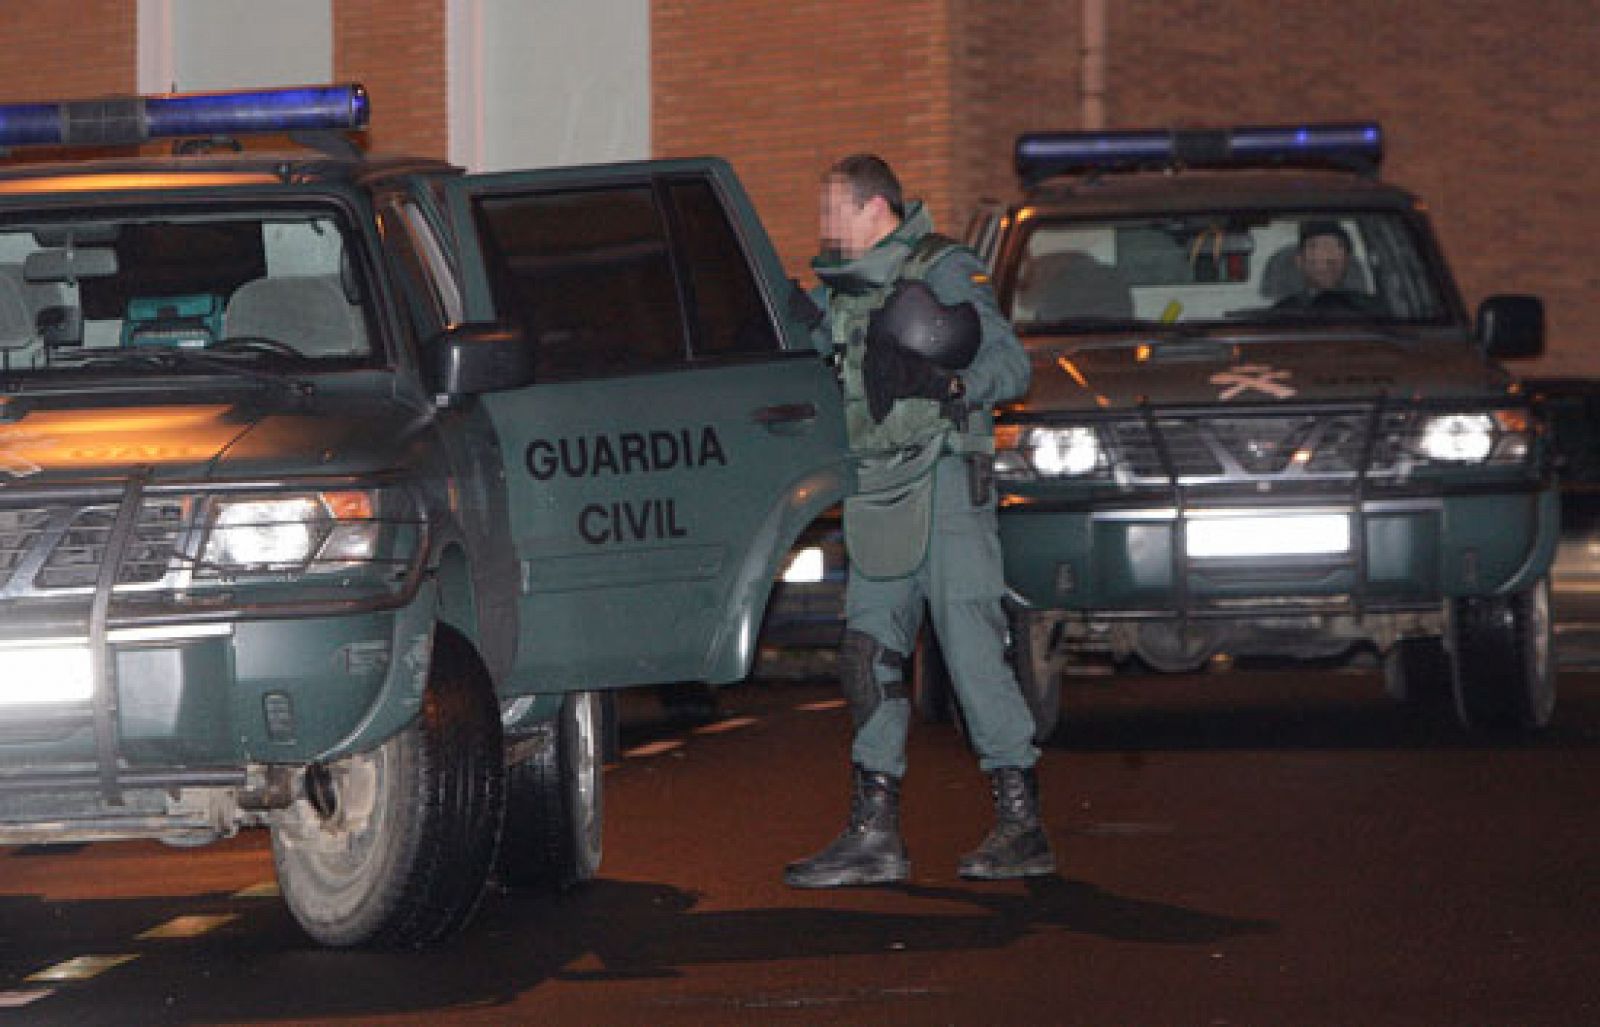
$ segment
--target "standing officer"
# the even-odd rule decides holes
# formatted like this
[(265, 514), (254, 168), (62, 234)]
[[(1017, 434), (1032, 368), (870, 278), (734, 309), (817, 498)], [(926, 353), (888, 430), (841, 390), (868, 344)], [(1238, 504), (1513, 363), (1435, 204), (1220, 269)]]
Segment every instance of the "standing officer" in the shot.
[(1034, 721), (1005, 656), (1004, 590), (992, 475), (992, 404), (1020, 395), (1029, 383), (1029, 361), (993, 297), (983, 265), (971, 251), (932, 231), (931, 218), (919, 202), (906, 208), (897, 176), (881, 158), (861, 153), (840, 160), (824, 175), (821, 191), (822, 253), (814, 262), (822, 308), (815, 335), (819, 351), (839, 358), (848, 436), (860, 487), (845, 503), (844, 526), (851, 567), (846, 596), (846, 630), (840, 652), (840, 679), (854, 723), (852, 804), (846, 830), (822, 852), (787, 866), (785, 880), (793, 887), (818, 888), (903, 881), (910, 869), (898, 819), (910, 711), (902, 672), (927, 602), (982, 769), (989, 773), (997, 820), (992, 832), (958, 866), (962, 877), (993, 879), (1053, 873), (1054, 858), (1038, 814)]

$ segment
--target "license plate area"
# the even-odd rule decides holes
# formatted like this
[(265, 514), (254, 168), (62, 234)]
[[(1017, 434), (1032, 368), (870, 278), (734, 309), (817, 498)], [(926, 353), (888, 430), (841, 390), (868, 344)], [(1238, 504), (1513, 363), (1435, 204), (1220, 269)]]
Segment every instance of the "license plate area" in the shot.
[(1231, 559), (1270, 557), (1345, 557), (1351, 552), (1351, 516), (1345, 512), (1316, 511), (1272, 512), (1250, 511), (1205, 511), (1190, 513), (1184, 522), (1186, 555), (1192, 560)]

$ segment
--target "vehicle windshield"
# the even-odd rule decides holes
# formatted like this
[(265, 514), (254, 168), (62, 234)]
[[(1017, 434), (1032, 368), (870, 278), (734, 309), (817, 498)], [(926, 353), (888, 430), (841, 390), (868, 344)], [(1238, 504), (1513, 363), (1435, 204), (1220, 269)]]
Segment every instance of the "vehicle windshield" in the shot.
[(148, 209), (124, 216), (21, 218), (0, 221), (0, 368), (9, 378), (112, 368), (131, 374), (197, 369), (214, 372), (233, 364), (309, 368), (368, 363), (374, 353), (363, 283), (352, 258), (344, 219), (329, 209), (150, 213)]
[(1411, 221), (1394, 212), (1273, 211), (1094, 220), (1038, 220), (1029, 224), (1009, 298), (1009, 314), (1020, 331), (1092, 330), (1191, 323), (1305, 324), (1311, 322), (1439, 323), (1448, 312)]

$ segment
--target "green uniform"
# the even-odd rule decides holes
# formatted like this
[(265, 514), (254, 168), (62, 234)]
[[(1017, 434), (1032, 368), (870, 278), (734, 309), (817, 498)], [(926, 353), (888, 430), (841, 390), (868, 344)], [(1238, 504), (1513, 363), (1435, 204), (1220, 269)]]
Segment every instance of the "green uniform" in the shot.
[[(913, 647), (926, 600), (982, 768), (1031, 767), (1037, 760), (1033, 719), (1004, 655), (1003, 575), (993, 493), (976, 500), (969, 485), (969, 456), (992, 453), (991, 406), (1024, 393), (1030, 376), (1027, 356), (995, 302), (983, 264), (967, 249), (953, 245), (934, 252), (931, 263), (918, 242), (931, 232), (931, 220), (921, 204), (912, 204), (900, 228), (854, 261), (814, 261), (827, 316), (815, 339), (824, 354), (840, 354), (848, 435), (865, 487), (920, 447), (931, 447), (931, 516), (923, 558), (896, 575), (866, 574), (875, 547), (895, 548), (903, 541), (895, 530), (867, 537), (846, 512), (846, 534), (853, 558), (846, 596), (847, 648), (851, 631), (869, 637), (883, 650), (871, 658), (872, 676), (881, 693), (858, 723), (852, 750), (853, 761), (870, 771), (903, 776), (909, 713), (899, 662)], [(881, 424), (870, 419), (860, 375), (868, 322), (898, 279), (921, 277), (943, 304), (972, 303), (980, 314), (983, 332), (979, 353), (960, 374), (971, 410), (963, 430), (941, 413), (937, 400), (899, 399)]]

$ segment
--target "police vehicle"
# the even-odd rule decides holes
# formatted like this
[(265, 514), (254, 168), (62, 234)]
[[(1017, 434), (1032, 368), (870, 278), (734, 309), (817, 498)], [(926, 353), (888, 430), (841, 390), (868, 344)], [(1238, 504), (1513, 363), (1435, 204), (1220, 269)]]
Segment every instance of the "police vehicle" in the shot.
[[(493, 871), (507, 882), (568, 884), (594, 875), (600, 858), (606, 691), (620, 686), (743, 678), (775, 572), (798, 532), (849, 486), (837, 385), (786, 311), (788, 281), (735, 175), (713, 158), (470, 176), (439, 161), (364, 156), (348, 138), (368, 121), (369, 99), (359, 85), (0, 106), (0, 145), (94, 147), (177, 140), (173, 154), (12, 163), (0, 169), (0, 844), (146, 838), (190, 846), (255, 826), (270, 829), (281, 894), (305, 931), (326, 945), (425, 945), (467, 920)], [(252, 131), (287, 135), (312, 149), (235, 153), (228, 140)]]
[(1543, 345), (1543, 307), (1533, 296), (1492, 296), (1469, 318), (1418, 198), (1377, 179), (1383, 139), (1376, 123), (1206, 130), (1031, 134), (1018, 139), (1015, 161), (1027, 194), (1019, 204), (983, 208), (967, 239), (991, 263), (1000, 299), (1036, 362), (1031, 392), (1002, 413), (997, 469), (1003, 490), (1001, 524), (1020, 676), (1054, 724), (1061, 667), (1133, 658), (1162, 671), (1192, 671), (1216, 655), (1318, 658), (1376, 649), (1389, 693), (1402, 702), (1451, 706), (1463, 726), (1541, 729), (1555, 705), (1549, 572), (1558, 536), (1558, 505), (1538, 409), (1498, 359), (1536, 354)]

